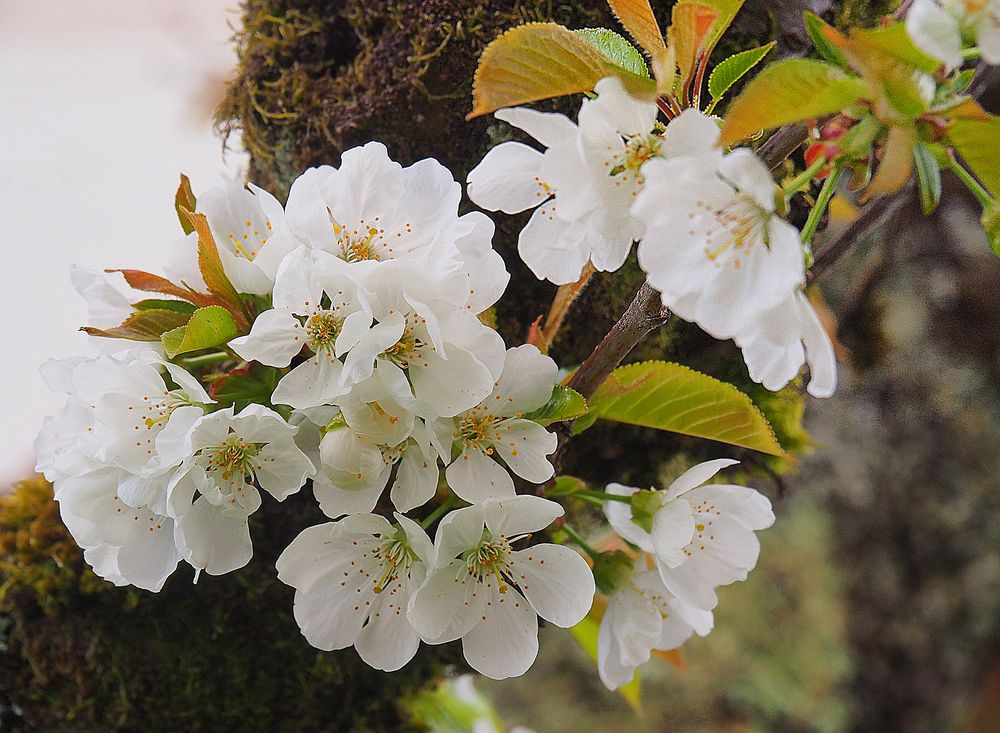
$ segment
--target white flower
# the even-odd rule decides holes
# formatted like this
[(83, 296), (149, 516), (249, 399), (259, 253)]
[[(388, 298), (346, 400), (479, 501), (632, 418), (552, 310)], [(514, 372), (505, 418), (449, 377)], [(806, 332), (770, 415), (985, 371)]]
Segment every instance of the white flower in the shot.
[(962, 65), (963, 40), (967, 37), (974, 40), (984, 60), (991, 64), (1000, 64), (1000, 0), (916, 0), (910, 8), (906, 17), (906, 28), (916, 46), (926, 53), (942, 61), (949, 71)]
[(607, 607), (599, 627), (597, 647), (599, 676), (607, 688), (614, 690), (632, 680), (635, 669), (649, 660), (653, 649), (665, 651), (678, 648), (695, 632), (704, 637), (713, 627), (713, 613), (685, 605), (668, 592), (657, 572), (639, 568), (629, 578), (624, 585), (609, 596)]
[(338, 357), (355, 344), (371, 327), (372, 317), (355, 280), (347, 272), (343, 262), (325, 252), (301, 247), (286, 257), (278, 269), (272, 300), (273, 308), (262, 313), (254, 320), (250, 333), (230, 342), (230, 346), (243, 358), (276, 367), (286, 367), (305, 346), (312, 354), (282, 378), (272, 396), (272, 403), (304, 408), (330, 403), (348, 390), (342, 382), (342, 363)]
[(523, 674), (532, 664), (537, 653), (537, 619), (538, 615), (559, 627), (571, 627), (583, 619), (591, 605), (595, 589), (592, 573), (583, 558), (571, 549), (553, 544), (540, 544), (516, 551), (512, 545), (547, 526), (564, 511), (560, 505), (535, 496), (518, 496), (455, 510), (442, 519), (435, 537), (436, 565), (410, 600), (409, 618), (425, 642), (438, 644), (461, 638), (465, 659), (474, 669), (491, 678), (502, 679)]
[(296, 492), (315, 471), (314, 466), (294, 442), (295, 429), (275, 412), (260, 405), (249, 405), (236, 415), (231, 407), (205, 416), (196, 423), (190, 434), (191, 456), (171, 480), (167, 507), (176, 521), (175, 539), (186, 560), (195, 567), (215, 576), (243, 567), (253, 555), (247, 518), (261, 506), (261, 496), (254, 482), (280, 501)]
[(698, 464), (681, 475), (664, 491), (649, 492), (645, 512), (649, 525), (645, 529), (634, 522), (633, 508), (637, 489), (613, 483), (607, 487), (607, 493), (633, 498), (632, 504), (615, 501), (605, 502), (604, 512), (613, 529), (624, 539), (653, 555), (661, 578), (666, 588), (682, 602), (703, 610), (712, 610), (717, 603), (715, 588), (745, 579), (748, 573), (756, 564), (760, 547), (754, 532), (772, 526), (774, 517), (769, 500), (754, 489), (731, 485), (702, 485), (720, 470), (737, 462), (728, 458)]
[(642, 231), (642, 223), (628, 211), (644, 182), (641, 166), (652, 158), (712, 149), (719, 129), (711, 119), (697, 112), (686, 113), (660, 134), (656, 129), (657, 106), (635, 100), (623, 89), (619, 80), (610, 76), (596, 84), (597, 100), (583, 100), (578, 126), (564, 116), (520, 108), (499, 110), (496, 117), (524, 130), (547, 148), (544, 154), (524, 144), (509, 141), (493, 148), (468, 176), (468, 197), (485, 209), (515, 213), (538, 207), (519, 236), (518, 253), (536, 276), (560, 284), (576, 282), (588, 260), (600, 271), (614, 271), (621, 267)]
[(372, 667), (386, 671), (395, 671), (405, 665), (416, 653), (420, 638), (407, 619), (407, 605), (413, 592), (424, 579), (428, 567), (433, 561), (433, 547), (426, 533), (412, 520), (396, 513), (396, 526), (380, 515), (354, 514), (339, 521), (311, 527), (300, 533), (277, 559), (278, 579), (296, 588), (293, 614), (308, 643), (322, 650), (342, 649), (353, 645), (363, 660)]
[[(324, 513), (333, 518), (346, 514), (372, 511), (389, 480), (394, 465), (399, 465), (391, 492), (392, 503), (400, 512), (409, 511), (429, 501), (436, 492), (440, 473), (437, 459), (447, 456), (446, 449), (424, 423), (393, 398), (393, 393), (408, 389), (401, 371), (384, 366), (376, 367), (372, 377), (352, 390), (351, 401), (341, 404), (341, 414), (327, 422), (319, 445), (320, 471), (313, 483), (314, 493)], [(385, 381), (402, 380), (403, 385), (386, 389)]]
[(517, 475), (534, 483), (542, 483), (553, 476), (553, 468), (547, 457), (557, 448), (557, 436), (537, 423), (520, 416), (547, 404), (558, 378), (557, 367), (552, 359), (540, 353), (535, 346), (528, 344), (507, 350), (503, 370), (491, 393), (476, 406), (450, 421), (438, 421), (434, 427), (442, 436), (442, 442), (450, 445), (453, 439), (462, 451), (446, 469), (447, 483), (460, 498), (473, 503), (515, 495), (514, 484), (509, 472), (492, 458), (495, 453)]
[[(95, 456), (102, 464), (121, 468), (130, 475), (119, 484), (118, 497), (132, 507), (148, 507), (162, 515), (166, 513), (165, 483), (161, 478), (164, 470), (180, 463), (188, 454), (186, 442), (193, 425), (204, 413), (203, 406), (214, 402), (197, 380), (178, 366), (126, 352), (81, 361), (72, 372), (74, 393), (79, 400), (93, 406), (93, 417), (100, 444)], [(159, 369), (164, 367), (177, 388), (169, 389)]]
[[(76, 265), (72, 265), (69, 272), (72, 285), (87, 304), (87, 325), (101, 329), (112, 329), (123, 323), (135, 310), (132, 303), (141, 299), (143, 295), (127, 286), (116, 282), (119, 275), (96, 271)], [(125, 346), (135, 352), (161, 353), (162, 349), (159, 342), (127, 341), (117, 338), (110, 338), (90, 335), (89, 340), (97, 350), (106, 353), (116, 353), (121, 351)]]
[(693, 321), (716, 338), (730, 338), (745, 329), (759, 314), (782, 303), (804, 280), (804, 264), (799, 232), (775, 213), (775, 185), (766, 166), (748, 149), (737, 149), (713, 165), (706, 156), (681, 156), (649, 162), (641, 169), (647, 180), (631, 211), (646, 223), (646, 231), (638, 248), (638, 259), (650, 285), (661, 293), (663, 304), (683, 319)]
[(412, 260), (401, 260), (381, 264), (362, 277), (361, 284), (370, 295), (371, 312), (375, 322), (367, 331), (360, 332), (346, 350), (343, 379), (346, 384), (357, 384), (370, 378), (376, 366), (404, 372), (406, 378), (393, 380), (393, 384), (410, 384), (412, 389), (403, 389), (393, 396), (413, 411), (424, 416), (452, 416), (475, 405), (489, 393), (503, 366), (504, 345), (500, 335), (463, 307), (466, 297), (462, 272)]
[(405, 168), (390, 159), (384, 144), (373, 142), (343, 152), (339, 169), (328, 166), (309, 169), (292, 183), (285, 212), (290, 228), (301, 243), (326, 251), (348, 262), (418, 259), (456, 263), (463, 274), (469, 307), (476, 315), (491, 306), (501, 295), (509, 278), (501, 257), (492, 249), (493, 223), (480, 213), (458, 216), (461, 188), (448, 170), (433, 159), (422, 160)]
[[(100, 468), (78, 476), (57, 480), (54, 485), (55, 498), (59, 505), (61, 518), (77, 543), (85, 550), (84, 557), (99, 576), (118, 585), (130, 584), (154, 592), (159, 591), (167, 577), (175, 570), (180, 558), (174, 539), (174, 520), (145, 506), (131, 507), (119, 498), (120, 488), (132, 478), (127, 472), (112, 468)], [(162, 473), (157, 479), (160, 493), (165, 493), (168, 476)]]
[(833, 346), (814, 309), (804, 293), (796, 290), (793, 295), (763, 314), (743, 333), (736, 335), (735, 342), (741, 348), (752, 379), (772, 391), (779, 390), (797, 375), (802, 365), (807, 362), (812, 376), (807, 389), (815, 397), (831, 397), (835, 391), (837, 380), (837, 366)]
[[(202, 193), (197, 200), (197, 211), (205, 215), (217, 246), (224, 270), (238, 292), (253, 294), (266, 294), (271, 291), (279, 265), (284, 257), (295, 248), (296, 244), (285, 223), (285, 214), (280, 204), (271, 194), (252, 184), (248, 184), (249, 190), (238, 183), (230, 182)], [(178, 282), (183, 282), (194, 288), (204, 290), (205, 285), (197, 265), (198, 236), (192, 233), (176, 242), (168, 260), (167, 275)]]

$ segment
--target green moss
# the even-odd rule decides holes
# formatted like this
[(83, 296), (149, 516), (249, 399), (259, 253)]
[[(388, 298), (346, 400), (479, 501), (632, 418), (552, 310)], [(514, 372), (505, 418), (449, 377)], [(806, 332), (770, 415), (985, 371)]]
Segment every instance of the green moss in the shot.
[(21, 483), (0, 505), (0, 615), (6, 628), (0, 650), (0, 728), (24, 731), (216, 731), (228, 728), (279, 731), (376, 731), (385, 733), (418, 729), (401, 702), (439, 676), (456, 651), (449, 646), (425, 650), (401, 672), (388, 675), (365, 666), (352, 650), (324, 654), (307, 645), (292, 617), (292, 590), (277, 580), (273, 559), (301, 528), (324, 520), (310, 495), (299, 495), (282, 504), (267, 504), (254, 518), (255, 557), (242, 571), (221, 577), (204, 576), (193, 586), (190, 569), (179, 569), (159, 594), (115, 587), (95, 577), (83, 563), (81, 553), (59, 521), (49, 484), (38, 479)]

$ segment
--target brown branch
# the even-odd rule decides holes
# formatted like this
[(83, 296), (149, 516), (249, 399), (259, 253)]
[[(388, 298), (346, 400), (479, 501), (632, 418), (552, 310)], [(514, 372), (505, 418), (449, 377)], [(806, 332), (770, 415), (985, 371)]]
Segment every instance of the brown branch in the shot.
[(645, 282), (623, 315), (577, 370), (567, 385), (589, 399), (610, 374), (643, 338), (655, 329), (665, 324), (671, 314), (662, 304), (660, 294)]
[(755, 152), (772, 171), (776, 168), (801, 145), (808, 139), (808, 126), (804, 123), (793, 123), (777, 129)]

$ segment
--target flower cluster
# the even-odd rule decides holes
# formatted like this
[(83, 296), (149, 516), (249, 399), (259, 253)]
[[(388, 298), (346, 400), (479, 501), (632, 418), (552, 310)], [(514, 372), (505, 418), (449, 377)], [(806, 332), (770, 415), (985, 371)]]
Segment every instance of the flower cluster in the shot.
[(583, 101), (577, 125), (563, 116), (519, 108), (499, 110), (495, 116), (527, 132), (547, 149), (543, 153), (519, 142), (506, 142), (492, 149), (469, 175), (469, 197), (483, 208), (513, 213), (535, 207), (529, 223), (520, 233), (518, 251), (535, 275), (561, 285), (577, 281), (589, 261), (597, 271), (621, 268), (636, 240), (639, 264), (668, 309), (720, 339), (734, 339), (743, 352), (751, 377), (773, 391), (784, 387), (808, 360), (812, 375), (808, 391), (819, 398), (832, 395), (837, 381), (833, 347), (803, 290), (805, 279), (804, 250), (797, 230), (778, 215), (778, 190), (767, 167), (747, 148), (724, 152), (718, 147), (719, 129), (716, 120), (692, 107), (664, 125), (657, 121), (657, 106), (631, 98), (614, 77), (597, 83), (595, 99)]
[[(492, 245), (493, 224), (483, 213), (458, 214), (461, 188), (433, 159), (402, 168), (378, 142), (344, 152), (340, 166), (309, 169), (293, 183), (285, 207), (260, 188), (228, 185), (195, 197), (182, 184), (177, 211), (190, 230), (171, 250), (166, 277), (133, 270), (70, 273), (88, 304), (96, 355), (46, 363), (42, 373), (51, 388), (67, 395), (65, 406), (46, 421), (36, 443), (38, 469), (53, 482), (62, 518), (97, 574), (114, 583), (158, 591), (182, 561), (212, 576), (236, 571), (251, 561), (263, 502), (287, 500), (307, 486), (329, 522), (305, 528), (277, 558), (278, 579), (295, 589), (294, 616), (307, 642), (324, 651), (351, 647), (374, 668), (391, 671), (406, 665), (421, 645), (460, 641), (469, 666), (495, 679), (524, 674), (537, 655), (539, 618), (560, 627), (574, 626), (591, 612), (598, 579), (608, 600), (598, 640), (600, 676), (610, 688), (623, 684), (655, 648), (672, 648), (711, 629), (715, 587), (744, 577), (757, 559), (756, 531), (773, 520), (767, 501), (748, 488), (700, 485), (731, 461), (706, 463), (685, 474), (665, 493), (610, 485), (605, 492), (585, 491), (591, 502), (604, 503), (608, 520), (629, 552), (598, 553), (564, 521), (562, 504), (516, 489), (516, 482), (541, 486), (553, 478), (557, 435), (545, 428), (565, 393), (556, 363), (531, 343), (508, 348), (485, 316), (505, 290), (509, 275)], [(748, 155), (714, 150), (715, 122), (690, 114), (659, 130), (651, 110), (629, 101), (615, 84), (601, 83), (601, 96), (580, 113), (588, 144), (565, 146), (568, 120), (516, 109), (508, 117), (554, 143), (549, 153), (499, 146), (473, 177), (478, 197), (524, 192), (485, 176), (491, 165), (515, 178), (529, 168), (539, 174), (530, 200), (522, 195), (509, 209), (557, 195), (560, 213), (578, 211), (576, 223), (556, 217), (554, 198), (535, 212), (543, 233), (522, 234), (522, 250), (542, 273), (577, 277), (586, 260), (604, 269), (619, 268), (644, 225), (634, 213), (660, 172), (654, 165), (693, 155), (739, 182)], [(573, 244), (576, 225), (599, 234), (577, 260), (541, 251), (561, 241)], [(772, 245), (752, 256), (775, 258), (791, 227), (772, 217)], [(720, 177), (736, 216), (747, 203)], [(707, 322), (719, 314), (693, 303), (691, 312)], [(594, 563), (564, 544), (541, 541), (541, 536), (578, 544)], [(524, 169), (506, 168), (505, 156), (521, 156)], [(573, 173), (597, 166), (604, 172), (589, 179)], [(132, 290), (116, 286), (117, 271)], [(784, 288), (799, 281), (775, 276)], [(605, 572), (610, 557), (619, 573)]]
[[(492, 246), (493, 224), (483, 213), (458, 214), (461, 186), (433, 159), (402, 168), (378, 142), (345, 152), (340, 167), (314, 167), (294, 182), (285, 208), (260, 188), (231, 185), (203, 193), (189, 219), (203, 223), (174, 246), (166, 278), (123, 270), (131, 287), (179, 297), (138, 302), (103, 276), (77, 268), (72, 278), (90, 306), (99, 356), (47, 363), (42, 372), (52, 388), (67, 394), (66, 405), (46, 423), (37, 441), (38, 469), (53, 481), (63, 519), (99, 576), (157, 592), (182, 560), (213, 576), (246, 566), (253, 554), (250, 519), (268, 497), (283, 502), (310, 481), (321, 510), (335, 521), (303, 530), (277, 561), (280, 579), (296, 588), (295, 616), (307, 640), (323, 650), (354, 646), (365, 661), (379, 669), (396, 670), (412, 658), (420, 641), (440, 643), (462, 637), (470, 665), (496, 678), (523, 673), (535, 659), (538, 615), (565, 627), (579, 622), (590, 608), (595, 583), (584, 559), (572, 549), (529, 541), (563, 513), (560, 504), (515, 493), (513, 475), (538, 484), (552, 478), (556, 436), (525, 416), (549, 403), (557, 380), (556, 364), (530, 344), (507, 349), (499, 334), (479, 318), (503, 293), (509, 276)], [(207, 317), (247, 324), (215, 352), (184, 357), (184, 342), (197, 338), (193, 304), (202, 305)], [(441, 518), (434, 542), (412, 517), (445, 488), (439, 507), (469, 503)], [(191, 320), (173, 342), (166, 332), (147, 338), (157, 323), (172, 325), (178, 312)]]

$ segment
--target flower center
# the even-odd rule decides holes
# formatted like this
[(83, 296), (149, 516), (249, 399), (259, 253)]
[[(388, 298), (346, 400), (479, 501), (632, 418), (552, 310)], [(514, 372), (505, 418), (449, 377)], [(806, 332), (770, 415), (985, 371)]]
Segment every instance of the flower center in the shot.
[(460, 438), (465, 444), (475, 446), (490, 455), (493, 451), (492, 445), (496, 436), (494, 427), (499, 418), (488, 413), (474, 409), (461, 419), (458, 428)]
[(147, 415), (141, 419), (147, 429), (151, 429), (168, 421), (174, 409), (178, 407), (192, 404), (180, 390), (173, 391), (165, 392), (163, 398), (153, 402), (148, 402), (145, 411)]
[(246, 479), (252, 478), (255, 472), (260, 466), (258, 459), (260, 448), (257, 444), (245, 442), (243, 438), (234, 433), (230, 434), (223, 443), (210, 449), (209, 448), (207, 470), (221, 474), (222, 479), (228, 482), (235, 477)]
[(405, 535), (400, 537), (401, 531), (395, 537), (385, 540), (373, 550), (373, 554), (379, 561), (382, 567), (382, 573), (374, 586), (374, 593), (380, 593), (393, 583), (398, 581), (400, 575), (408, 575), (413, 563), (414, 555), (405, 540)]
[(307, 341), (315, 353), (323, 349), (331, 349), (339, 333), (344, 320), (338, 316), (331, 310), (322, 310), (316, 312), (307, 319), (305, 326)]
[(248, 219), (243, 222), (246, 231), (228, 232), (228, 239), (233, 249), (235, 254), (249, 261), (253, 261), (263, 246), (267, 243), (269, 234), (272, 230), (272, 226), (269, 220), (265, 220), (265, 232), (254, 228), (254, 223)]
[(767, 243), (767, 223), (770, 216), (747, 194), (736, 194), (733, 199), (721, 207), (715, 208), (702, 201), (696, 202), (696, 206), (704, 211), (710, 223), (705, 236), (704, 254), (709, 261), (716, 262), (726, 255), (726, 259), (731, 260), (737, 270), (741, 265), (741, 257), (747, 257), (757, 243)]
[(423, 360), (422, 348), (427, 347), (427, 343), (417, 332), (417, 325), (426, 321), (413, 313), (408, 313), (405, 319), (404, 333), (395, 344), (380, 354), (381, 358), (391, 362), (402, 369), (407, 369), (411, 362)]
[(504, 594), (508, 589), (508, 579), (511, 575), (510, 555), (511, 551), (511, 544), (503, 534), (495, 537), (485, 528), (481, 541), (474, 549), (470, 550), (465, 558), (468, 572), (480, 582), (491, 576), (497, 580), (499, 592)]

